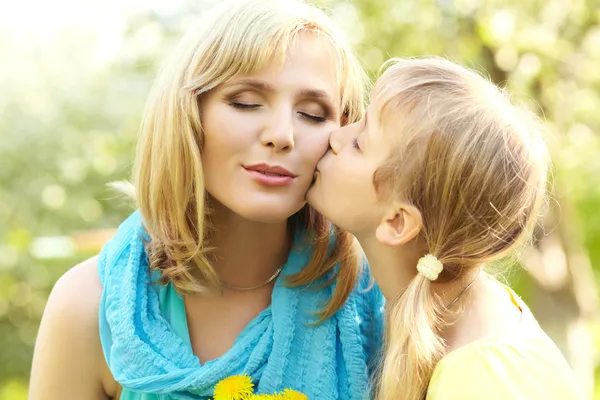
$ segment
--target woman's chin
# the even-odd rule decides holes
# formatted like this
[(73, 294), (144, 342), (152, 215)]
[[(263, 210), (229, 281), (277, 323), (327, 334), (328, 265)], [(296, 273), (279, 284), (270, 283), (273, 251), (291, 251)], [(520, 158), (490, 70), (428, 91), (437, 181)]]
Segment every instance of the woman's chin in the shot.
[(296, 204), (284, 204), (290, 199), (282, 199), (278, 201), (262, 201), (252, 202), (248, 201), (243, 204), (239, 204), (238, 207), (232, 207), (232, 211), (247, 220), (262, 223), (268, 223), (268, 224), (284, 222), (299, 211), (307, 203), (303, 200), (294, 202)]

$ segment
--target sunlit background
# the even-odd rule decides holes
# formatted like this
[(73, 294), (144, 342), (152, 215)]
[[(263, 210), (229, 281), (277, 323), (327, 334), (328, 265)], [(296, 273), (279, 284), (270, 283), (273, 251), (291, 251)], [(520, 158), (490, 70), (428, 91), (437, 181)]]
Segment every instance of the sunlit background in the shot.
[[(95, 253), (130, 209), (129, 205), (106, 188), (106, 182), (128, 178), (142, 107), (158, 65), (193, 16), (207, 7), (208, 2), (185, 0), (24, 0), (0, 3), (0, 400), (26, 400), (30, 362), (39, 322), (51, 286), (66, 269)], [(598, 288), (600, 257), (600, 0), (340, 0), (321, 1), (351, 38), (365, 66), (372, 74), (387, 57), (438, 54), (479, 69), (485, 69), (494, 81), (506, 87), (545, 118), (552, 134), (548, 138), (555, 164), (552, 201), (536, 246), (522, 255), (522, 266), (505, 273), (508, 280), (531, 306), (538, 319), (563, 351), (589, 398), (600, 398), (600, 387), (594, 383), (599, 375), (600, 328)]]

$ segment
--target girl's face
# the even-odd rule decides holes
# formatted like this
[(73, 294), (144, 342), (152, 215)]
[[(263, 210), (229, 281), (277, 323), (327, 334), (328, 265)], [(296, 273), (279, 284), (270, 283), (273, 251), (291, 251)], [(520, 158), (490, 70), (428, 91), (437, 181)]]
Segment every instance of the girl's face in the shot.
[(201, 117), (205, 142), (202, 151), (205, 185), (207, 192), (217, 201), (231, 211), (247, 219), (262, 222), (282, 222), (301, 209), (306, 204), (305, 195), (311, 183), (317, 162), (327, 150), (330, 132), (340, 127), (340, 91), (336, 69), (336, 60), (328, 41), (310, 33), (301, 33), (289, 48), (283, 65), (272, 64), (259, 73), (248, 76), (237, 76), (203, 96), (200, 103)]
[(386, 162), (396, 144), (390, 142), (391, 136), (382, 134), (378, 121), (378, 113), (376, 101), (369, 108), (364, 118), (357, 123), (338, 129), (330, 135), (330, 149), (318, 163), (315, 182), (309, 190), (307, 196), (308, 203), (339, 227), (357, 236), (363, 233), (373, 233), (384, 217), (385, 207), (378, 198), (373, 181), (375, 171)]

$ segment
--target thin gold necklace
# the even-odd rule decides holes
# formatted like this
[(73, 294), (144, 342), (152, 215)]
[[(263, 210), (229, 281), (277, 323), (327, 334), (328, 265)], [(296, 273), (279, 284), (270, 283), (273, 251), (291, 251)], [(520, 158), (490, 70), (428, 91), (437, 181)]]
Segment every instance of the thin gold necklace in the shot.
[(257, 289), (263, 287), (268, 284), (272, 282), (281, 272), (284, 266), (280, 266), (268, 280), (261, 284), (249, 287), (242, 287), (225, 284), (226, 283), (221, 282), (221, 286), (228, 289), (236, 291), (249, 291)]

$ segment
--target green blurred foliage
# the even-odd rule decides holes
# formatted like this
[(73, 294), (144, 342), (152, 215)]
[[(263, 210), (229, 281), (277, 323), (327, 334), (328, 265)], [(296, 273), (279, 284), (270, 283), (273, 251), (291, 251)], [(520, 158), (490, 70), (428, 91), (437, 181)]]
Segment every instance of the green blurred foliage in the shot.
[[(0, 339), (0, 400), (24, 399), (37, 328), (51, 287), (64, 271), (92, 253), (69, 238), (78, 232), (115, 227), (130, 211), (130, 206), (105, 186), (109, 182), (128, 178), (134, 153), (135, 140), (144, 102), (157, 67), (192, 13), (200, 11), (205, 5), (182, 1), (171, 13), (143, 10), (128, 13), (123, 37), (114, 44), (112, 57), (99, 57), (94, 47), (96, 36), (65, 30), (53, 42), (25, 48), (0, 29), (0, 79), (2, 90), (0, 97)], [(328, 9), (354, 42), (359, 56), (372, 77), (386, 58), (438, 54), (489, 73), (493, 80), (504, 86), (546, 118), (552, 134), (549, 140), (555, 164), (554, 183), (574, 206), (576, 213), (566, 223), (573, 224), (595, 267), (600, 265), (600, 136), (600, 6), (596, 0), (488, 0), (354, 0), (350, 1), (324, 0), (319, 3)], [(527, 278), (522, 274), (521, 285), (526, 293)]]

